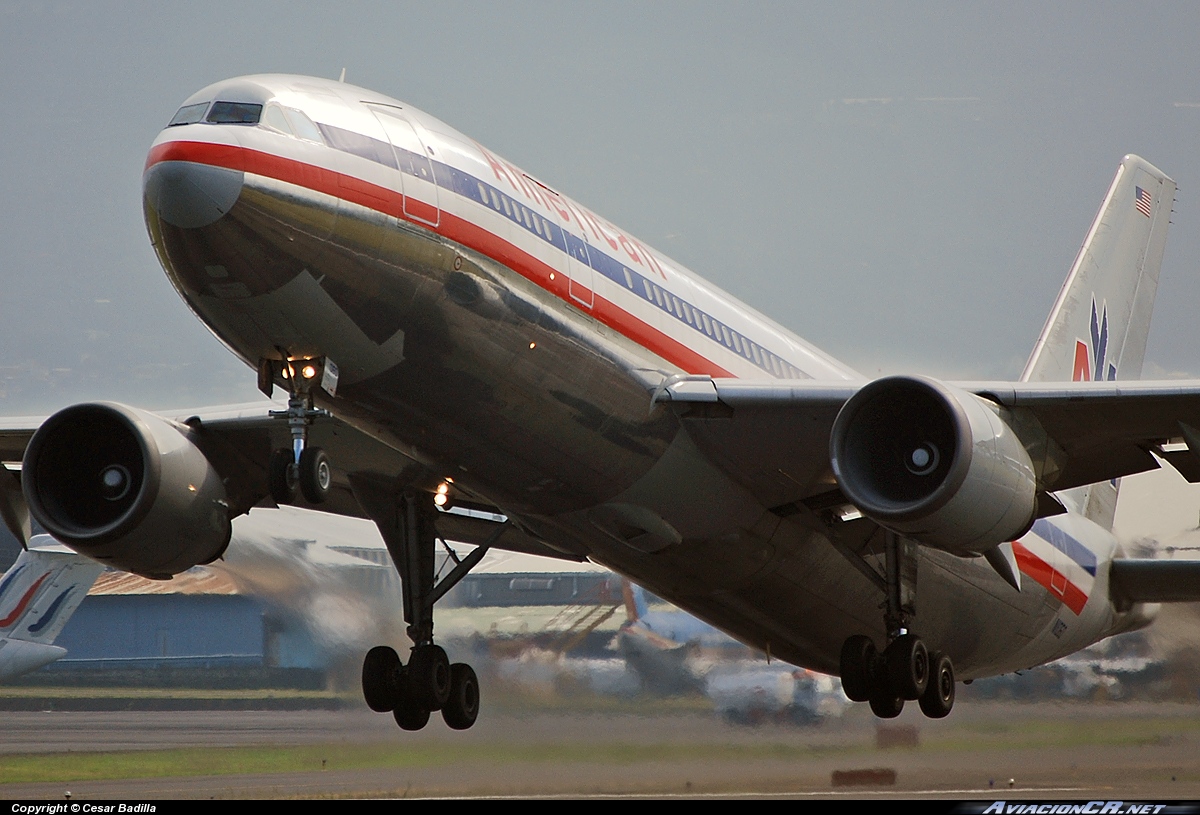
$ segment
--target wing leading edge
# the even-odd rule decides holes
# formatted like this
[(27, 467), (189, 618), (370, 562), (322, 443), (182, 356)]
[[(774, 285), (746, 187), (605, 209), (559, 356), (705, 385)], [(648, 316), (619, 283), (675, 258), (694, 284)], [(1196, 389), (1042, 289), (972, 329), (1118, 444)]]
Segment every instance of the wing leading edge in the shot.
[[(1156, 456), (1167, 461), (1191, 482), (1200, 481), (1200, 431), (1191, 429), (1200, 427), (1200, 380), (1114, 382), (964, 382), (948, 384), (1010, 412), (1019, 420), (1013, 423), (1043, 430), (1056, 464), (1044, 473), (1041, 489), (1058, 491), (1158, 468)], [(760, 493), (769, 507), (818, 495), (836, 486), (829, 459), (829, 437), (840, 409), (866, 383), (728, 380), (694, 376), (664, 385), (652, 397), (675, 410), (699, 447), (737, 479)]]
[[(253, 506), (274, 505), (266, 491), (266, 471), (272, 450), (290, 443), (288, 426), (268, 413), (279, 405), (259, 403), (213, 407), (196, 411), (165, 411), (163, 417), (186, 431), (226, 482), (232, 515), (245, 514)], [(438, 477), (397, 449), (330, 415), (310, 427), (310, 443), (328, 451), (334, 461), (344, 463), (334, 467), (332, 488), (326, 502), (318, 506), (296, 502), (302, 506), (349, 517), (367, 517), (351, 488), (351, 476), (361, 476), (383, 482), (398, 492)], [(582, 557), (556, 549), (511, 524), (504, 524), (504, 511), (466, 494), (457, 509), (439, 513), (437, 527), (439, 535), (448, 540), (535, 555), (577, 561)], [(9, 477), (0, 480), (0, 515), (9, 529), (23, 541), (29, 542), (28, 514), (16, 468), (8, 467)], [(44, 420), (34, 417), (0, 419), (0, 461), (12, 465), (21, 461), (29, 441)]]

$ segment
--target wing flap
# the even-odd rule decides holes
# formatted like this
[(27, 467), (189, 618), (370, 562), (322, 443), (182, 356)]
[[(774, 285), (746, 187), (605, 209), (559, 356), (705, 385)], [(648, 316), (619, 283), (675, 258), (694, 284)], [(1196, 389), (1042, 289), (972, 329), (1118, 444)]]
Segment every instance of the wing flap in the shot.
[(1127, 608), (1130, 604), (1138, 602), (1158, 603), (1191, 602), (1200, 601), (1200, 560), (1192, 561), (1136, 559), (1120, 559), (1112, 561), (1109, 582), (1110, 597), (1118, 608)]

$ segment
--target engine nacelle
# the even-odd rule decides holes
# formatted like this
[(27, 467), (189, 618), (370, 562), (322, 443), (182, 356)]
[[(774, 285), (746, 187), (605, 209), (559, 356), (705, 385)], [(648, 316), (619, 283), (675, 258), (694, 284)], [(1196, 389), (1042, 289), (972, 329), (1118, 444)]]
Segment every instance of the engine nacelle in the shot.
[(842, 407), (833, 426), (830, 445), (831, 464), (843, 493), (863, 514), (882, 526), (924, 544), (962, 555), (978, 553), (1025, 534), (1035, 519), (1037, 478), (1026, 448), (993, 404), (972, 394), (922, 377), (887, 377), (864, 386)]
[(222, 555), (231, 537), (231, 523), (223, 481), (200, 449), (189, 439), (189, 429), (143, 411), (109, 402), (70, 406), (47, 419), (32, 438), (25, 452), (22, 475), (23, 489), (32, 516), (56, 538), (82, 554), (121, 569), (161, 580)]

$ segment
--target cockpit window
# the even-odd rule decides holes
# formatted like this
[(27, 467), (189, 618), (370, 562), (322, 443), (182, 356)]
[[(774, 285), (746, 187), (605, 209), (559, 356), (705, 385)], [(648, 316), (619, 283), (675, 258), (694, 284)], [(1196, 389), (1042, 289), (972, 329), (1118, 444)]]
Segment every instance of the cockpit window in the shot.
[(293, 135), (292, 127), (285, 117), (281, 108), (277, 105), (272, 104), (267, 106), (266, 111), (263, 117), (263, 124), (278, 131), (289, 135)]
[(306, 114), (294, 108), (285, 108), (284, 111), (295, 132), (300, 138), (319, 143), (323, 143), (323, 138), (318, 128)]
[(202, 121), (206, 110), (208, 106), (208, 102), (205, 102), (182, 106), (168, 123), (168, 127), (173, 126), (196, 123)]
[(262, 116), (263, 104), (216, 101), (207, 115), (206, 121), (210, 123), (225, 124), (257, 124)]

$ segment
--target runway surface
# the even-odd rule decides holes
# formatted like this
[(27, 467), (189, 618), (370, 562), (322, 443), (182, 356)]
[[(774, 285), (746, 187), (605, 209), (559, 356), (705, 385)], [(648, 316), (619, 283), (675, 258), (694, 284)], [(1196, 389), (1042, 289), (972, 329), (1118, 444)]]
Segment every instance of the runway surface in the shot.
[[(205, 712), (7, 712), (0, 714), (0, 755), (39, 754), (39, 761), (55, 762), (61, 753), (259, 745), (309, 745), (325, 747), (334, 768), (341, 752), (364, 746), (384, 752), (397, 745), (418, 747), (408, 758), (384, 766), (288, 772), (22, 784), (0, 782), (0, 797), (61, 800), (68, 789), (73, 800), (193, 798), (515, 795), (691, 795), (896, 796), (971, 798), (1200, 799), (1200, 717), (1195, 706), (1174, 704), (1073, 704), (1065, 706), (981, 703), (960, 706), (948, 720), (931, 723), (913, 710), (883, 729), (858, 705), (839, 720), (810, 728), (776, 725), (734, 727), (706, 714), (588, 714), (503, 712), (484, 716), (473, 730), (456, 734), (436, 719), (422, 733), (402, 733), (388, 717), (357, 708), (345, 711)], [(886, 787), (833, 787), (834, 770), (894, 769), (897, 783)], [(879, 747), (889, 740), (903, 746)]]

